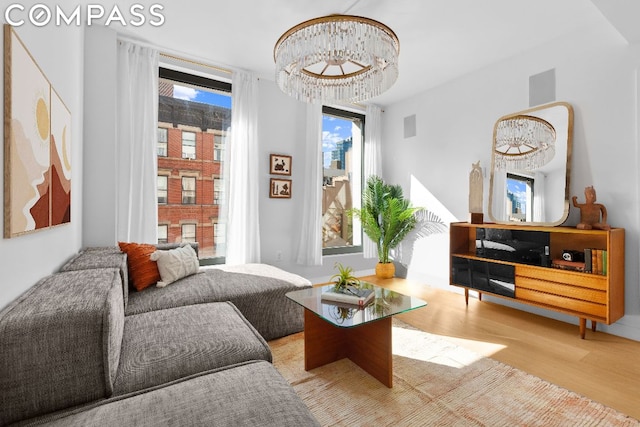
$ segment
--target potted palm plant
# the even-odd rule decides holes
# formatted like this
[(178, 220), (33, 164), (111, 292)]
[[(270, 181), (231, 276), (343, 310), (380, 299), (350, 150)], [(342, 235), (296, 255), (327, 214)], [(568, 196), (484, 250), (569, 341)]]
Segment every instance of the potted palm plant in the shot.
[(376, 268), (376, 275), (381, 278), (392, 278), (395, 273), (395, 267), (390, 256), (390, 251), (399, 245), (410, 232), (418, 228), (418, 237), (423, 237), (445, 227), (442, 221), (435, 215), (420, 207), (412, 207), (410, 200), (404, 198), (402, 188), (398, 185), (388, 185), (380, 177), (373, 175), (367, 181), (362, 197), (362, 209), (350, 209), (349, 214), (356, 217), (361, 221), (364, 233), (377, 245), (378, 261)]

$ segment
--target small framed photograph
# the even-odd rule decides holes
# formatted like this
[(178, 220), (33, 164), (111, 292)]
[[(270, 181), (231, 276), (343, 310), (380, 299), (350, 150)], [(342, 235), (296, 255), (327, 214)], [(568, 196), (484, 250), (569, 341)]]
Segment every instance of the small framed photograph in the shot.
[(291, 171), (292, 157), (287, 155), (271, 154), (270, 157), (270, 174), (275, 175), (284, 175), (291, 176)]
[(289, 179), (271, 178), (270, 181), (270, 195), (269, 193), (270, 198), (291, 198), (291, 189), (292, 181)]

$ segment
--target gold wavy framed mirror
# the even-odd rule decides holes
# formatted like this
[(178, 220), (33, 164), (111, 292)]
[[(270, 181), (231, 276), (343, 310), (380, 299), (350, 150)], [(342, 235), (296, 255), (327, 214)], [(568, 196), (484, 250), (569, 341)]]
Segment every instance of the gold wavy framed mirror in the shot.
[(555, 102), (504, 116), (494, 124), (488, 212), (491, 221), (502, 224), (535, 225), (555, 226), (563, 223), (569, 214), (569, 191), (573, 128), (573, 107), (565, 102)]

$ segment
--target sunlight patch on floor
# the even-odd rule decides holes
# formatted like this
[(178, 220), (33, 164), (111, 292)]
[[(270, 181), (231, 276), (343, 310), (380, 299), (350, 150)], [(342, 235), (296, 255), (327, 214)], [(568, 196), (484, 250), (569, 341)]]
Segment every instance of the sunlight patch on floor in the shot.
[(394, 355), (446, 366), (459, 369), (469, 366), (485, 357), (490, 356), (507, 347), (501, 344), (454, 338), (426, 333), (420, 330), (393, 326), (392, 334)]
[(495, 354), (496, 354), (502, 350), (507, 348), (507, 346), (503, 344), (468, 339), (455, 337), (446, 336), (442, 335), (441, 338), (448, 340), (454, 343), (467, 349), (481, 354), (486, 357), (490, 357)]

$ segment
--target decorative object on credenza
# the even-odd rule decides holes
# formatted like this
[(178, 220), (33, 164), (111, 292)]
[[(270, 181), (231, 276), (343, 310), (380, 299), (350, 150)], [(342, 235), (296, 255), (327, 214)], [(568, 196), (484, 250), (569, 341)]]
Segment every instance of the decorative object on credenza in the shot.
[(577, 196), (572, 196), (573, 206), (580, 209), (580, 223), (575, 227), (579, 229), (594, 229), (609, 230), (612, 228), (607, 223), (607, 211), (605, 206), (599, 203), (596, 203), (596, 192), (593, 186), (589, 186), (585, 188), (585, 203), (581, 204), (577, 203)]
[(292, 182), (290, 179), (270, 178), (270, 189), (269, 198), (291, 198), (291, 190)]
[(4, 24), (4, 106), (4, 238), (10, 238), (70, 222), (71, 202), (71, 152), (70, 147), (71, 125), (71, 115), (63, 102), (11, 26)]
[(380, 22), (365, 17), (335, 14), (305, 21), (287, 30), (276, 43), (274, 50), (274, 57), (276, 68), (276, 83), (283, 92), (302, 102), (330, 104), (337, 101), (350, 102), (360, 102), (381, 94), (394, 84), (398, 76), (398, 65), (399, 43), (397, 36), (390, 28)]
[(291, 174), (292, 157), (288, 155), (272, 154), (270, 156), (270, 174), (275, 175), (285, 175), (290, 176)]
[(483, 223), (483, 174), (482, 169), (480, 166), (480, 161), (472, 164), (472, 169), (469, 175), (469, 202), (470, 222), (474, 224), (479, 224)]
[(392, 278), (395, 274), (395, 267), (390, 256), (390, 251), (398, 246), (406, 236), (413, 231), (416, 238), (424, 237), (437, 232), (441, 232), (447, 228), (439, 217), (421, 207), (412, 207), (409, 199), (405, 199), (401, 186), (386, 184), (380, 177), (373, 175), (368, 178), (362, 196), (362, 209), (349, 209), (348, 214), (356, 217), (361, 221), (363, 230), (368, 237), (376, 244), (378, 256), (378, 262), (376, 266), (376, 276), (383, 279)]

